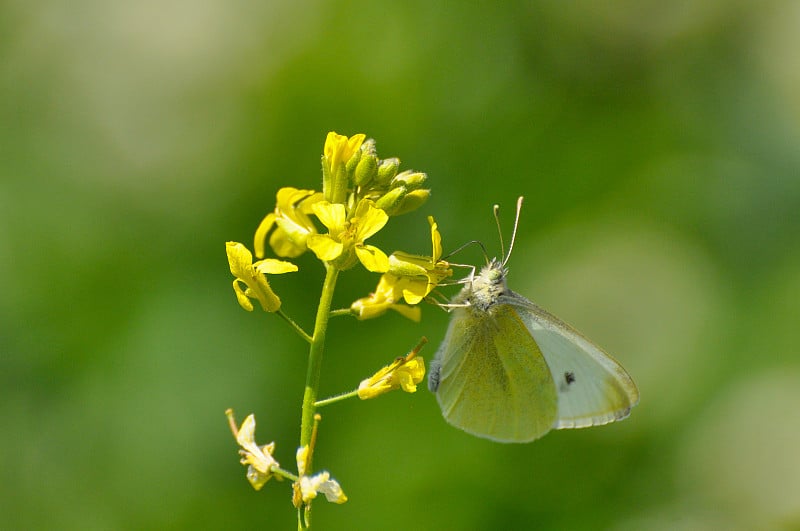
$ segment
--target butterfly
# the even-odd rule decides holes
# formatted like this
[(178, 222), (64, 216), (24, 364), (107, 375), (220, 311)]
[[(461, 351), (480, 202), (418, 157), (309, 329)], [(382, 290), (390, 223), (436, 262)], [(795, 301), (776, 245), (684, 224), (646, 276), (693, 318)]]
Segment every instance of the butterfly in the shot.
[(446, 306), (452, 315), (445, 337), (430, 366), (428, 387), (436, 396), (445, 420), (452, 425), (474, 435), (500, 442), (529, 442), (541, 437), (553, 429), (579, 428), (601, 425), (626, 418), (639, 399), (639, 392), (631, 377), (617, 361), (570, 326), (537, 305), (506, 287), (507, 262), (512, 250), (522, 201), (521, 196), (517, 203), (517, 214), (509, 252), (502, 260), (491, 259), (476, 276), (475, 271), (463, 281), (464, 287)]

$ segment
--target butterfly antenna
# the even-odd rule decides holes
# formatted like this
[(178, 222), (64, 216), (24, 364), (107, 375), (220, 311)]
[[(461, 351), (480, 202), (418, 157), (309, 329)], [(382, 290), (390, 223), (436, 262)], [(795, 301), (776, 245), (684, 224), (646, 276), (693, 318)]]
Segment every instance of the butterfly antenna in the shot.
[[(498, 231), (499, 239), (501, 250), (501, 257), (506, 257), (505, 252), (503, 236), (501, 226), (499, 219), (499, 204), (495, 204), (493, 207), (493, 214), (496, 222), (496, 226)], [(505, 264), (505, 258), (503, 262)]]
[(453, 251), (442, 257), (442, 260), (446, 260), (460, 252), (471, 245), (478, 245), (481, 249), (487, 264), (489, 263), (488, 253), (484, 245), (481, 241), (476, 240), (472, 240), (462, 245)]
[[(505, 266), (511, 255), (513, 248), (515, 242), (521, 209), (523, 198), (521, 195), (517, 200), (515, 220), (514, 224), (511, 241), (507, 255), (503, 254), (504, 258), (502, 264), (504, 266)], [(495, 206), (495, 217), (497, 221), (497, 206)], [(501, 247), (502, 245), (502, 233), (501, 235)], [(499, 228), (499, 219), (498, 221), (498, 230)]]

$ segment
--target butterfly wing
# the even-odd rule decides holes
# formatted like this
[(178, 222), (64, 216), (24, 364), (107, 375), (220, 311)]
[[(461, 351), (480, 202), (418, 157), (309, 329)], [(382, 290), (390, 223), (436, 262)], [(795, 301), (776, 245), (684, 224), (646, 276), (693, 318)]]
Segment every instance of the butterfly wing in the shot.
[(637, 404), (639, 399), (638, 389), (630, 376), (619, 363), (569, 325), (518, 294), (513, 293), (502, 298), (516, 308), (527, 329), (532, 335), (550, 370), (558, 393), (558, 413), (554, 429), (578, 428), (605, 424), (628, 417), (631, 408)]
[(555, 426), (558, 415), (558, 396), (551, 372), (537, 344), (517, 310), (511, 305), (499, 304), (485, 312), (466, 308), (455, 309), (446, 336), (430, 367), (429, 386), (435, 392), (444, 417), (449, 423), (471, 434), (500, 442), (527, 442), (542, 436)]

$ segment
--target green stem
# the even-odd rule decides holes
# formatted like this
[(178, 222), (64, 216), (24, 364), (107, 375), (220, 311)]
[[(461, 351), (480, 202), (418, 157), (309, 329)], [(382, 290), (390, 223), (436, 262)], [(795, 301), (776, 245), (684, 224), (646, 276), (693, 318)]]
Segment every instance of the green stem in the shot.
[(351, 398), (358, 396), (358, 389), (352, 391), (340, 394), (326, 399), (320, 400), (315, 403), (315, 407), (319, 408), (336, 402)]
[(279, 309), (276, 314), (286, 321), (301, 337), (309, 343), (313, 342), (312, 341), (312, 337), (307, 334), (296, 322), (286, 315), (283, 311)]
[[(323, 285), (314, 326), (314, 332), (310, 339), (310, 346), (305, 388), (302, 406), (300, 446), (313, 446), (316, 407), (316, 403), (320, 379), (324, 346), (333, 295), (339, 271), (334, 265), (326, 264), (327, 270)], [(310, 529), (311, 523), (310, 505), (301, 505), (298, 509), (298, 530), (304, 530)], [(313, 448), (311, 448), (306, 468), (306, 474), (311, 474), (311, 463)]]
[(314, 330), (311, 340), (304, 396), (303, 398), (301, 428), (300, 446), (308, 445), (311, 441), (312, 431), (316, 409), (315, 402), (316, 402), (320, 378), (324, 345), (333, 294), (339, 271), (335, 266), (328, 265), (317, 312)]

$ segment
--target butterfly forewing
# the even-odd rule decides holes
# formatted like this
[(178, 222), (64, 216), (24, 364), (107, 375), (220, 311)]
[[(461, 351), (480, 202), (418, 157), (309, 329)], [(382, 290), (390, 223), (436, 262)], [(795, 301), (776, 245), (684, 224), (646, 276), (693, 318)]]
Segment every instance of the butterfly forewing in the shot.
[(525, 298), (513, 293), (509, 298), (536, 342), (548, 365), (558, 393), (558, 418), (554, 428), (577, 428), (605, 424), (626, 417), (639, 398), (638, 390), (631, 378), (618, 362), (584, 337), (573, 328)]

